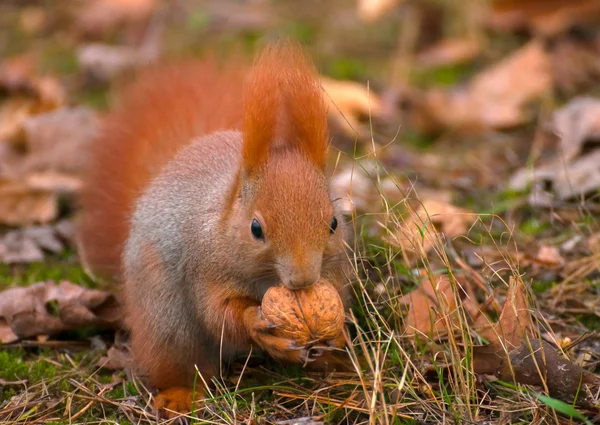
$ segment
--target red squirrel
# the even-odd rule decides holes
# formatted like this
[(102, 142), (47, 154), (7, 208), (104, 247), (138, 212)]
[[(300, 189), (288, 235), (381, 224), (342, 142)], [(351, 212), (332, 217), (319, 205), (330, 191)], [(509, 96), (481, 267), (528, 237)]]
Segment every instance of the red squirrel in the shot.
[[(349, 294), (344, 263), (346, 227), (331, 195), (325, 171), (328, 148), (327, 111), (317, 71), (298, 45), (287, 41), (266, 47), (250, 70), (234, 60), (222, 67), (214, 60), (186, 63), (149, 70), (125, 92), (121, 105), (107, 117), (102, 136), (94, 144), (82, 201), (79, 238), (82, 257), (89, 270), (121, 280), (136, 370), (158, 391), (154, 407), (184, 412), (190, 411), (196, 366), (206, 381), (219, 372), (221, 362), (256, 347), (276, 358), (300, 363), (310, 357), (307, 348), (273, 335), (271, 324), (261, 317), (260, 302), (268, 288), (279, 283), (291, 289), (305, 288), (323, 277), (333, 284), (347, 304)], [(333, 347), (344, 345), (342, 340), (328, 342)]]

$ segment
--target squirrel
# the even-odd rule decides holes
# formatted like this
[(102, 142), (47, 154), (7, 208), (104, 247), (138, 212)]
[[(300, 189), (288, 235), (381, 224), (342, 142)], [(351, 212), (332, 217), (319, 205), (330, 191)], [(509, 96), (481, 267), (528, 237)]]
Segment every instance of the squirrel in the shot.
[[(255, 348), (281, 360), (300, 362), (317, 359), (305, 348), (273, 334), (272, 325), (261, 316), (260, 301), (269, 287), (279, 284), (294, 290), (304, 288), (324, 277), (336, 288), (347, 306), (349, 296), (346, 245), (348, 228), (331, 195), (326, 170), (328, 147), (327, 110), (317, 70), (298, 43), (287, 41), (268, 45), (248, 69), (233, 58), (222, 67), (214, 58), (168, 65), (149, 70), (125, 91), (121, 104), (107, 116), (103, 133), (93, 146), (81, 201), (82, 213), (77, 234), (83, 263), (91, 272), (119, 281), (124, 294), (126, 323), (130, 333), (134, 368), (158, 393), (153, 400), (156, 410), (190, 412), (197, 369), (206, 383), (219, 372), (220, 364)], [(343, 338), (327, 342), (333, 349), (344, 346)]]

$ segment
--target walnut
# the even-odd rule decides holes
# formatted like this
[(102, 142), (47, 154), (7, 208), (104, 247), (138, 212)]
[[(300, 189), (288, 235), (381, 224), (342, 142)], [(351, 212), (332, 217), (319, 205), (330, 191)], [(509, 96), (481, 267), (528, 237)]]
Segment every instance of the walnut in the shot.
[(296, 342), (297, 346), (308, 346), (322, 341), (331, 340), (342, 335), (344, 324), (344, 306), (339, 294), (335, 287), (323, 279), (305, 289), (295, 291), (279, 286), (270, 288), (266, 293), (262, 302), (262, 316), (277, 326), (275, 332), (278, 336), (288, 338)]

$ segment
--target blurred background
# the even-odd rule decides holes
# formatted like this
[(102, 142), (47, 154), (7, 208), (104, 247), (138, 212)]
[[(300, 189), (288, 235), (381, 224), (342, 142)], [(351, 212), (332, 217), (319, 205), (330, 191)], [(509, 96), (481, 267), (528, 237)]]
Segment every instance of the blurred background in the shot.
[[(523, 272), (542, 312), (566, 344), (600, 328), (600, 41), (600, 2), (596, 0), (212, 0), (86, 0), (1, 0), (0, 5), (0, 289), (15, 288), (46, 280), (65, 280), (85, 288), (99, 288), (78, 262), (73, 226), (89, 146), (100, 130), (103, 116), (118, 102), (119, 90), (147, 66), (163, 61), (202, 56), (211, 50), (224, 58), (240, 50), (249, 57), (270, 40), (287, 36), (303, 43), (317, 64), (330, 109), (334, 190), (345, 199), (345, 213), (356, 218), (357, 278), (389, 321), (385, 329), (400, 329), (406, 318), (395, 303), (405, 289), (417, 287), (427, 270), (453, 271), (474, 285), (473, 297), (497, 318), (501, 307), (487, 298), (495, 289), (505, 296), (507, 274)], [(0, 407), (3, 399), (2, 379), (10, 380), (39, 360), (26, 351), (0, 352), (0, 367), (11, 372), (0, 376)], [(572, 353), (582, 363), (598, 365), (598, 334)], [(432, 231), (444, 235), (445, 247), (424, 239), (421, 226), (425, 210)], [(431, 325), (427, 319), (415, 327), (426, 333)], [(19, 339), (9, 333), (4, 342)], [(41, 376), (56, 373), (44, 368)], [(422, 245), (415, 249), (415, 236)]]

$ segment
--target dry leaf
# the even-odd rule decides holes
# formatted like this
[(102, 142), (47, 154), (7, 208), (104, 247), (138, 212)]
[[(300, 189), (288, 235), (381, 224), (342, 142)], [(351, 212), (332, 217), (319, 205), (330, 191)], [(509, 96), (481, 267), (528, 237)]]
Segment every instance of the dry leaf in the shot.
[(572, 100), (565, 106), (553, 114), (553, 126), (557, 134), (560, 138), (560, 155), (567, 163), (576, 158), (582, 152), (584, 144), (589, 141), (600, 142), (600, 100), (589, 97), (579, 97)]
[(68, 221), (62, 221), (53, 226), (33, 226), (11, 231), (0, 237), (0, 263), (23, 263), (37, 261), (41, 261), (44, 257), (44, 252), (59, 253), (63, 251), (67, 245), (73, 245), (72, 223)]
[(595, 38), (581, 39), (575, 39), (566, 36), (554, 42), (549, 49), (552, 74), (557, 87), (565, 93), (570, 94), (587, 91), (600, 79), (600, 36), (596, 34)]
[[(539, 98), (542, 94), (550, 89), (552, 84), (548, 55), (540, 41), (532, 41), (495, 65), (482, 71), (465, 87), (449, 91), (434, 89), (426, 93), (423, 99), (418, 101), (416, 109), (424, 115), (419, 121), (431, 127), (472, 129), (507, 128), (526, 122), (529, 118), (524, 109), (527, 103)], [(430, 127), (422, 130), (431, 130)]]
[(368, 22), (372, 22), (376, 21), (389, 11), (395, 7), (401, 4), (404, 0), (357, 0), (357, 15), (364, 21)]
[(77, 27), (88, 34), (95, 35), (100, 35), (109, 31), (114, 28), (121, 27), (124, 25), (140, 23), (148, 19), (157, 6), (156, 0), (90, 0), (83, 3), (83, 7), (79, 12), (76, 18)]
[(87, 289), (69, 282), (63, 281), (58, 284), (50, 281), (35, 284), (28, 287), (21, 287), (13, 288), (0, 292), (0, 338), (4, 344), (23, 338), (28, 338), (40, 335), (53, 335), (66, 330), (71, 330), (87, 326), (95, 326), (113, 328), (119, 327), (121, 320), (121, 313), (120, 308), (115, 298), (107, 292)]
[(596, 0), (495, 0), (492, 4), (492, 12), (489, 18), (489, 22), (492, 27), (502, 30), (513, 30), (528, 29), (540, 35), (550, 36), (563, 32), (578, 24), (596, 21), (600, 18), (600, 3)]
[(325, 77), (321, 77), (321, 83), (325, 94), (325, 98), (329, 105), (329, 113), (344, 132), (351, 136), (355, 135), (357, 130), (361, 127), (360, 121), (360, 117), (378, 116), (382, 113), (383, 109), (382, 103), (379, 96), (365, 86), (356, 82), (350, 81), (341, 81), (335, 80)]
[(417, 334), (424, 334), (431, 337), (436, 333), (448, 329), (448, 320), (453, 319), (450, 317), (456, 314), (456, 302), (451, 283), (446, 275), (439, 275), (434, 285), (429, 279), (424, 280), (417, 289), (406, 295), (402, 296), (398, 302), (402, 305), (409, 305), (409, 310), (406, 318), (405, 327), (405, 334), (411, 336)]
[(467, 210), (459, 208), (445, 202), (431, 199), (423, 201), (404, 221), (399, 227), (397, 233), (391, 237), (391, 242), (395, 245), (401, 247), (413, 260), (419, 257), (422, 249), (425, 253), (434, 247), (441, 233), (448, 238), (452, 238), (466, 234), (477, 218), (475, 214)]
[(32, 117), (25, 121), (24, 128), (28, 149), (28, 153), (22, 165), (22, 169), (27, 172), (38, 171), (50, 171), (77, 174), (85, 170), (87, 163), (87, 155), (90, 145), (99, 132), (99, 120), (94, 112), (83, 107), (65, 108)]
[(0, 180), (0, 224), (15, 226), (20, 225), (25, 225), (37, 223), (47, 223), (55, 219), (58, 214), (58, 207), (56, 194), (45, 190), (39, 190), (33, 189), (22, 183), (8, 182)]
[(359, 211), (373, 213), (378, 209), (377, 205), (382, 205), (382, 198), (385, 198), (391, 205), (404, 199), (404, 195), (399, 187), (399, 183), (388, 176), (382, 176), (381, 168), (376, 162), (366, 160), (354, 162), (344, 167), (333, 175), (330, 182), (332, 190), (337, 200), (336, 205), (345, 214), (349, 215), (355, 211)]
[(587, 97), (573, 99), (563, 108), (555, 113), (553, 117), (553, 127), (560, 138), (560, 146), (554, 158), (536, 167), (532, 170), (525, 168), (518, 170), (511, 178), (509, 184), (511, 188), (518, 190), (525, 190), (531, 183), (533, 186), (530, 197), (530, 204), (546, 206), (551, 205), (555, 199), (562, 201), (584, 196), (595, 192), (600, 186), (600, 149), (592, 149), (583, 154), (585, 148), (588, 144), (600, 142), (600, 101)]
[(132, 364), (132, 358), (129, 338), (123, 330), (116, 330), (114, 343), (108, 351), (106, 355), (100, 358), (97, 363), (98, 366), (110, 370), (121, 370), (130, 368)]
[[(434, 285), (428, 277), (412, 292), (403, 296), (398, 300), (398, 304), (409, 306), (404, 329), (406, 335), (411, 336), (418, 334), (434, 337), (445, 333), (449, 330), (460, 330), (464, 321), (457, 307), (457, 298), (451, 283), (447, 275), (438, 275)], [(470, 299), (459, 285), (461, 304), (467, 314), (467, 318), (474, 326), (485, 326), (487, 320), (474, 300)]]
[(29, 116), (35, 113), (36, 105), (36, 101), (33, 99), (22, 97), (15, 97), (5, 101), (0, 109), (0, 142), (9, 142), (14, 144), (18, 144), (22, 142), (24, 137), (23, 132), (23, 124)]
[(525, 286), (521, 279), (511, 277), (505, 303), (498, 322), (494, 325), (480, 330), (480, 335), (489, 341), (489, 345), (473, 347), (473, 366), (475, 373), (484, 374), (496, 374), (510, 351), (520, 347), (524, 339), (524, 335), (533, 329), (533, 324), (525, 296)]
[(534, 259), (537, 262), (541, 264), (550, 268), (556, 268), (564, 265), (565, 261), (556, 247), (549, 246), (545, 246), (545, 245), (540, 247), (537, 254)]
[(117, 46), (98, 43), (86, 44), (79, 48), (77, 55), (78, 61), (82, 70), (91, 75), (96, 79), (103, 81), (112, 79), (129, 71), (145, 66), (154, 62), (159, 57), (159, 44), (143, 47)]
[(439, 42), (423, 51), (418, 54), (416, 59), (418, 64), (423, 67), (436, 67), (453, 65), (470, 61), (480, 54), (482, 47), (480, 41), (471, 37), (469, 38), (464, 38), (446, 39)]

